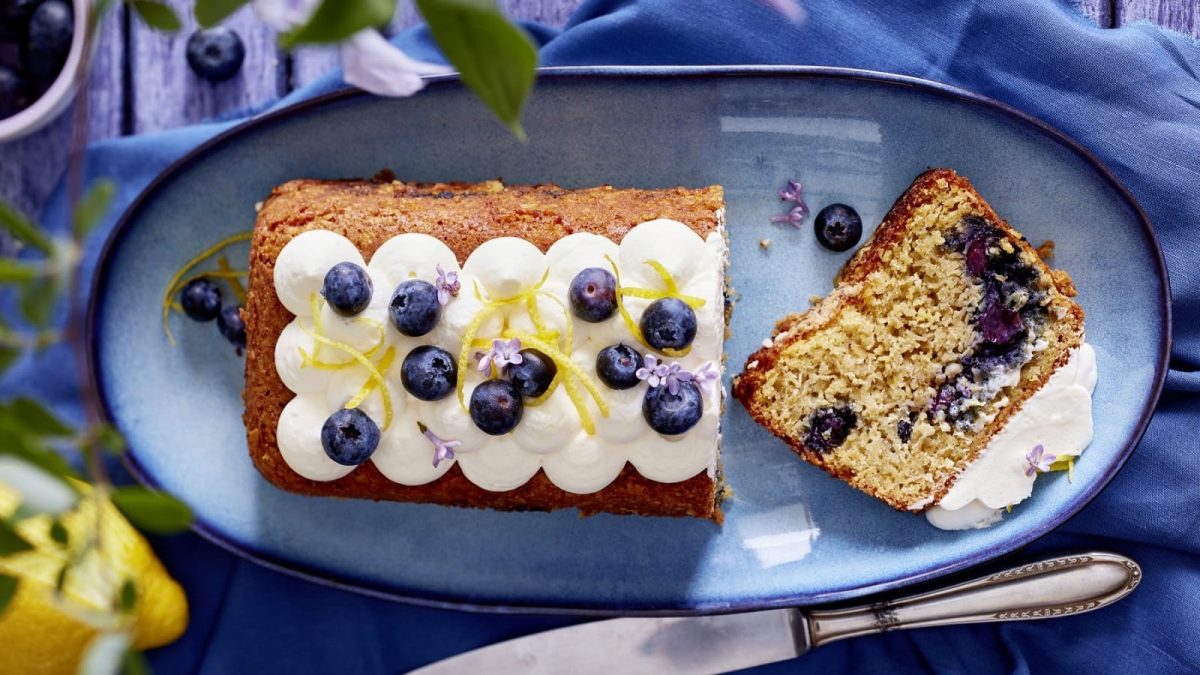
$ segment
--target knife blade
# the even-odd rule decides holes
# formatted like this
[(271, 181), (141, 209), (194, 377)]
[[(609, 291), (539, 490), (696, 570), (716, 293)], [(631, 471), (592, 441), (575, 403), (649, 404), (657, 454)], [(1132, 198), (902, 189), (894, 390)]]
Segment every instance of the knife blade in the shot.
[(795, 609), (775, 609), (748, 613), (681, 617), (627, 618), (606, 620), (547, 631), (536, 635), (513, 639), (459, 655), (415, 671), (422, 675), (443, 675), (469, 673), (527, 673), (533, 675), (610, 675), (614, 673), (633, 675), (671, 673), (709, 673), (726, 672), (794, 658), (808, 650), (806, 625), (802, 613)]
[(1036, 561), (966, 582), (904, 598), (844, 609), (823, 610), (775, 609), (737, 614), (671, 617), (631, 617), (597, 621), (522, 637), (467, 652), (412, 671), (416, 675), (446, 675), (464, 673), (502, 673), (595, 675), (656, 673), (684, 675), (727, 672), (794, 658), (810, 649), (836, 640), (892, 630), (971, 623), (1039, 619), (1083, 613), (1107, 606), (1131, 593), (1141, 580), (1141, 569), (1132, 559), (1113, 553), (1089, 552)]

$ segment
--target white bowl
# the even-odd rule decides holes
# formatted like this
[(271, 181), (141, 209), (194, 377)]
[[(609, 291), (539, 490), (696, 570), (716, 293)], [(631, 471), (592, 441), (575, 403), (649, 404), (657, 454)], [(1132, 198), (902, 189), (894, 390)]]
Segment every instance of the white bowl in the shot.
[(69, 53), (62, 69), (48, 89), (28, 107), (15, 115), (0, 120), (0, 143), (17, 139), (32, 133), (55, 119), (71, 102), (79, 84), (88, 76), (83, 67), (85, 49), (94, 51), (95, 43), (86, 29), (92, 14), (92, 0), (73, 0), (74, 18), (74, 33)]

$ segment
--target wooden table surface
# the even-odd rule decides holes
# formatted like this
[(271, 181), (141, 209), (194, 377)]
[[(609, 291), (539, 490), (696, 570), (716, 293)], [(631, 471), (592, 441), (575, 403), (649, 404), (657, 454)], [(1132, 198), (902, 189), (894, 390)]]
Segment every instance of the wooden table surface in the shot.
[[(312, 82), (338, 63), (335, 49), (305, 48), (289, 55), (277, 49), (275, 33), (259, 22), (249, 9), (242, 9), (228, 21), (246, 43), (246, 60), (240, 73), (231, 80), (214, 85), (199, 80), (190, 72), (185, 59), (186, 38), (195, 28), (189, 13), (193, 0), (167, 0), (185, 20), (184, 28), (174, 36), (164, 36), (145, 27), (122, 6), (113, 11), (102, 26), (89, 89), (90, 138), (96, 140), (122, 135), (149, 133), (215, 118), (234, 116), (243, 111), (257, 109), (296, 88)], [(0, 145), (0, 197), (35, 215), (65, 168), (72, 116), (68, 112), (40, 132), (24, 139)], [(1081, 0), (1085, 13), (1101, 27), (1117, 27), (1136, 21), (1148, 21), (1200, 37), (1200, 4), (1193, 0)], [(499, 0), (514, 18), (561, 26), (581, 0)], [(389, 30), (398, 31), (419, 21), (411, 2), (401, 2)]]

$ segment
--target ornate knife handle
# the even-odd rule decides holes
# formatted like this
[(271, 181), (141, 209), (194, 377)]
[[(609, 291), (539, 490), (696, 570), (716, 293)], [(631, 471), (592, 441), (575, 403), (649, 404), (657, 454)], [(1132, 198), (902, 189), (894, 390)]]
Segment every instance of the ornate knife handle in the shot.
[(1091, 552), (1072, 556), (1049, 559), (1022, 566), (947, 588), (905, 598), (855, 608), (808, 611), (806, 627), (813, 647), (850, 637), (901, 629), (999, 621), (1039, 619), (1083, 613), (1106, 606), (1129, 594), (1141, 581), (1141, 569), (1133, 560), (1113, 553)]

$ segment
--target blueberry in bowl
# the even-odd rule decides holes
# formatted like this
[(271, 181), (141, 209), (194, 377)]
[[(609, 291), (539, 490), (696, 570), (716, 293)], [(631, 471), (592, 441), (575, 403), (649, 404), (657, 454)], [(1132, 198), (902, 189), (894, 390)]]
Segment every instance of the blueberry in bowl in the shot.
[(95, 43), (85, 28), (93, 13), (92, 0), (0, 0), (0, 142), (10, 141), (32, 133), (57, 117), (72, 100), (76, 88), (86, 75), (82, 67), (86, 50), (94, 50)]

